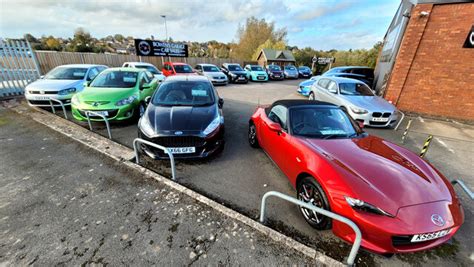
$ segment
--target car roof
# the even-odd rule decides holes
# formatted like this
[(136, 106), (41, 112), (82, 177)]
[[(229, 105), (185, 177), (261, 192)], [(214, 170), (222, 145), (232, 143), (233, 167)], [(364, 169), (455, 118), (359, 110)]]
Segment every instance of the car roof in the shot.
[(93, 67), (102, 66), (106, 67), (108, 66), (97, 64), (63, 64), (65, 65), (56, 66), (59, 67), (70, 67), (85, 68), (89, 68)]
[(210, 82), (208, 78), (206, 76), (196, 75), (176, 75), (172, 76), (168, 76), (165, 80), (166, 83), (174, 81), (206, 81)]
[(106, 70), (107, 72), (112, 71), (120, 71), (137, 72), (143, 72), (147, 70), (142, 69), (127, 67), (115, 67), (113, 68), (109, 68)]
[(215, 66), (217, 65), (206, 63), (201, 63), (196, 65), (207, 66)]
[(128, 64), (137, 65), (141, 65), (154, 66), (153, 64), (146, 62), (125, 62), (122, 64)]
[(284, 106), (288, 108), (298, 106), (309, 106), (313, 105), (318, 106), (325, 106), (336, 107), (336, 106), (332, 104), (327, 102), (311, 100), (297, 99), (287, 99), (283, 100), (278, 100), (273, 103), (272, 106), (280, 105)]
[(338, 83), (363, 83), (362, 81), (355, 79), (345, 77), (333, 76), (322, 76), (319, 78), (327, 78), (332, 80)]
[(334, 69), (373, 69), (367, 66), (339, 66), (337, 67), (331, 68)]
[(165, 64), (178, 65), (189, 65), (189, 64), (182, 62), (165, 62)]

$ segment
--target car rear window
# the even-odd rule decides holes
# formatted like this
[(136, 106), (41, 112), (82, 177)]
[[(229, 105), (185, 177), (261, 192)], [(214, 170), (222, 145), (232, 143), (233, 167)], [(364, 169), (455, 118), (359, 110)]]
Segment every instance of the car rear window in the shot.
[(193, 72), (192, 68), (188, 65), (174, 65), (174, 70), (175, 68), (176, 73), (191, 73)]

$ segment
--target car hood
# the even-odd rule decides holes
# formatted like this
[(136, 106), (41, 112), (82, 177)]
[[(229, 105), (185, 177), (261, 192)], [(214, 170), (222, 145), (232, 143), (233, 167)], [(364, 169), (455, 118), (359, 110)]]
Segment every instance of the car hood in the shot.
[(203, 72), (203, 74), (207, 77), (211, 78), (216, 77), (226, 77), (226, 75), (224, 73), (220, 72)]
[(285, 69), (284, 72), (289, 73), (295, 74), (299, 72), (297, 70), (293, 70)]
[(135, 88), (107, 88), (91, 87), (87, 87), (81, 92), (77, 94), (77, 98), (82, 102), (89, 101), (118, 101), (132, 95), (136, 92)]
[(264, 71), (250, 71), (251, 74), (256, 75), (265, 75), (268, 74)]
[(384, 99), (378, 96), (353, 96), (341, 95), (339, 96), (354, 105), (361, 108), (367, 109), (372, 112), (381, 111), (393, 112), (397, 109), (394, 106)]
[(298, 70), (299, 73), (308, 74), (312, 73), (311, 72), (310, 70)]
[(237, 75), (245, 75), (248, 73), (245, 71), (230, 71), (230, 73)]
[(49, 91), (57, 91), (62, 89), (73, 88), (73, 87), (78, 89), (82, 88), (82, 86), (83, 80), (65, 80), (45, 79), (40, 79), (30, 84), (26, 87), (26, 89), (31, 90), (40, 90), (48, 92)]
[(270, 73), (275, 74), (281, 74), (284, 72), (280, 70), (279, 71), (275, 70), (274, 70), (269, 70)]
[(203, 131), (212, 121), (218, 115), (218, 110), (216, 104), (208, 106), (200, 106), (196, 107), (188, 106), (163, 106), (151, 105), (149, 106), (145, 115), (156, 133), (163, 133), (165, 134), (176, 131), (181, 131), (184, 133), (194, 133)]
[(326, 140), (318, 139), (303, 139), (307, 144), (317, 153), (329, 160), (346, 183), (347, 187), (351, 189), (355, 195), (350, 197), (355, 197), (377, 206), (395, 216), (401, 207), (443, 200), (452, 201), (452, 196), (448, 187), (449, 183), (431, 166), (412, 152), (375, 136), (368, 136), (363, 138)]

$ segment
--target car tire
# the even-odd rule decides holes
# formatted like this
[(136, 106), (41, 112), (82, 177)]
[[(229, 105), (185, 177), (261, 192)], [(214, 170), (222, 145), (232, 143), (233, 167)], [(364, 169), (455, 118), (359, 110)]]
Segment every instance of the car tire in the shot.
[(308, 97), (309, 100), (316, 100), (314, 92), (310, 92), (310, 93)]
[[(328, 199), (324, 191), (317, 181), (311, 176), (307, 176), (300, 180), (297, 186), (297, 198), (302, 201), (307, 203), (311, 203), (316, 206), (323, 209), (330, 211), (330, 207)], [(310, 210), (300, 207), (299, 209), (307, 223), (312, 227), (318, 230), (326, 230), (332, 228), (332, 222), (331, 218), (322, 215), (314, 212)]]
[(260, 147), (258, 142), (257, 135), (256, 127), (254, 123), (252, 121), (249, 125), (248, 134), (248, 139), (250, 146), (254, 148), (258, 148)]

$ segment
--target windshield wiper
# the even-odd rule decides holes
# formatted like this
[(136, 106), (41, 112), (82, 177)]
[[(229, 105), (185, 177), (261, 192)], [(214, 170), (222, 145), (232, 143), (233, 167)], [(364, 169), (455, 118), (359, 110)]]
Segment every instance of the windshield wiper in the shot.
[(332, 134), (330, 135), (326, 135), (322, 138), (325, 139), (331, 139), (335, 137), (346, 137), (346, 135), (336, 134)]

